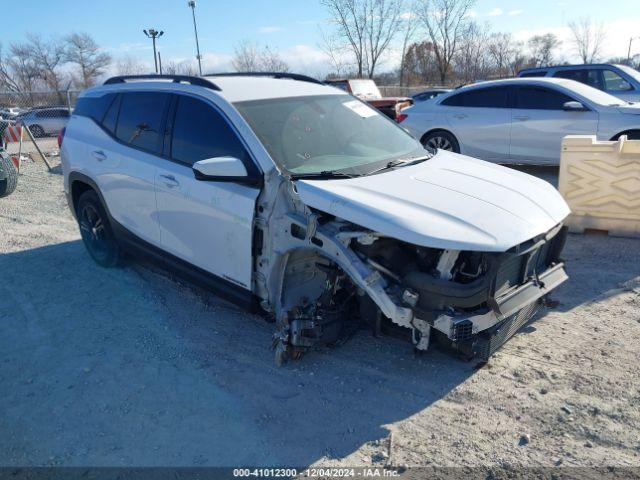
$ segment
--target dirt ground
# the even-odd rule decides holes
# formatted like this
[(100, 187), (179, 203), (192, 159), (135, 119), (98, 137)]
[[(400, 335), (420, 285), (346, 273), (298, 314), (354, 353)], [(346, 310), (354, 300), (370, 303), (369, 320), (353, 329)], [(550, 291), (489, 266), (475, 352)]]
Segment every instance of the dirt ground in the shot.
[(514, 468), (521, 466), (640, 466), (640, 241), (602, 236), (570, 236), (564, 256), (571, 279), (553, 295), (560, 305), (541, 313), (535, 322), (511, 340), (482, 369), (435, 350), (414, 358), (410, 344), (391, 338), (376, 339), (364, 329), (339, 348), (317, 351), (281, 368), (274, 366), (271, 344), (272, 325), (208, 294), (133, 263), (119, 269), (106, 270), (95, 266), (85, 251), (63, 196), (60, 169), (48, 174), (42, 164), (26, 164), (16, 193), (0, 202), (0, 465), (129, 466), (341, 465), (346, 466), (470, 466)]

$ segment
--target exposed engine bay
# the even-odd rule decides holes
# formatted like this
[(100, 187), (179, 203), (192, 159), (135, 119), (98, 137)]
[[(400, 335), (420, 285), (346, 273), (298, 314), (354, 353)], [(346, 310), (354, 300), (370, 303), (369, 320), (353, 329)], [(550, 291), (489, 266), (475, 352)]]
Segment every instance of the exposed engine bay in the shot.
[[(475, 356), (485, 360), (529, 320), (536, 312), (546, 294), (567, 279), (560, 256), (567, 233), (561, 225), (504, 253), (439, 249), (413, 245), (363, 228), (323, 212), (302, 208), (302, 212), (286, 211), (278, 219), (263, 223), (271, 229), (278, 225), (283, 229), (268, 236), (257, 263), (265, 272), (263, 286), (268, 286), (268, 300), (261, 305), (275, 316), (277, 330), (274, 337), (277, 364), (289, 358), (299, 358), (305, 351), (320, 345), (333, 345), (347, 338), (364, 325), (378, 335), (382, 333), (403, 336), (412, 342), (416, 351), (426, 351), (434, 340), (468, 358)], [(265, 250), (277, 253), (275, 263), (265, 255)]]

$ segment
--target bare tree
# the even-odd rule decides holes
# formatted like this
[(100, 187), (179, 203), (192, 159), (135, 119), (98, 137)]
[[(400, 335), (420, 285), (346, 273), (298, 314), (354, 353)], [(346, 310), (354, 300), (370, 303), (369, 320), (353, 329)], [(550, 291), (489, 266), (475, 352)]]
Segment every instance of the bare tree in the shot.
[(66, 43), (65, 54), (65, 58), (67, 62), (77, 65), (80, 74), (75, 78), (76, 85), (81, 88), (86, 88), (94, 85), (98, 77), (104, 73), (107, 66), (111, 63), (111, 59), (110, 55), (102, 51), (91, 36), (86, 33), (73, 33), (65, 38)]
[(138, 75), (143, 74), (151, 70), (151, 68), (147, 68), (141, 61), (133, 57), (127, 55), (118, 59), (116, 63), (116, 70), (119, 75)]
[(529, 39), (528, 44), (531, 51), (531, 63), (536, 67), (542, 67), (551, 65), (554, 60), (554, 51), (560, 46), (561, 42), (554, 33), (549, 33), (547, 34), (534, 36)]
[(464, 29), (460, 41), (460, 45), (458, 51), (454, 57), (454, 63), (456, 67), (456, 73), (462, 81), (466, 83), (484, 79), (491, 76), (491, 66), (492, 60), (489, 52), (487, 46), (489, 39), (489, 30), (488, 25), (482, 26), (475, 22), (470, 22)]
[(60, 66), (64, 63), (65, 53), (63, 42), (56, 38), (52, 38), (45, 42), (41, 36), (33, 34), (27, 34), (28, 41), (25, 45), (33, 61), (37, 66), (40, 71), (39, 75), (47, 87), (58, 92), (62, 89), (63, 76), (60, 70)]
[(402, 38), (401, 61), (399, 72), (399, 82), (400, 86), (404, 86), (405, 74), (405, 62), (407, 50), (410, 43), (417, 31), (419, 26), (418, 15), (416, 14), (417, 8), (417, 4), (413, 3), (409, 11), (405, 12), (401, 15), (402, 22), (401, 27), (403, 33)]
[(318, 47), (323, 51), (324, 51), (332, 65), (335, 73), (333, 74), (336, 78), (341, 77), (346, 74), (349, 69), (353, 67), (353, 63), (348, 60), (349, 49), (345, 47), (344, 43), (340, 42), (338, 38), (334, 35), (328, 34), (323, 30), (321, 28), (321, 37), (322, 39)]
[(163, 67), (163, 73), (171, 75), (179, 75), (198, 76), (198, 71), (193, 62), (186, 60), (180, 62), (172, 61), (167, 62)]
[(243, 41), (235, 48), (232, 60), (232, 65), (235, 70), (239, 72), (258, 72), (260, 71), (285, 72), (289, 70), (289, 66), (281, 57), (277, 51), (267, 46), (261, 48), (257, 44), (247, 41)]
[(25, 44), (12, 44), (10, 47), (10, 55), (7, 61), (8, 66), (12, 73), (13, 79), (19, 86), (19, 91), (29, 92), (34, 91), (40, 86), (41, 76), (41, 72), (31, 53), (29, 46)]
[(0, 46), (0, 89), (12, 92), (18, 92), (22, 90), (19, 83), (16, 79), (11, 68), (9, 60), (5, 55), (1, 43)]
[(337, 31), (337, 35), (355, 57), (355, 62), (358, 77), (373, 77), (383, 55), (387, 50), (397, 33), (402, 20), (401, 16), (404, 0), (321, 0), (321, 4), (328, 8)]
[(603, 23), (593, 23), (589, 17), (582, 17), (584, 18), (568, 23), (573, 35), (573, 41), (575, 48), (585, 64), (595, 62), (600, 55), (605, 37), (605, 32)]
[(439, 78), (439, 73), (436, 64), (433, 43), (426, 41), (418, 43), (412, 43), (407, 49), (405, 56), (404, 63), (407, 81), (407, 85), (414, 81), (421, 84), (429, 84)]
[(488, 51), (492, 59), (493, 65), (495, 70), (494, 74), (501, 78), (516, 75), (519, 69), (523, 66), (525, 59), (522, 42), (515, 41), (510, 33), (493, 33), (488, 40)]
[(433, 45), (438, 68), (440, 75), (440, 83), (445, 84), (451, 65), (454, 56), (458, 50), (462, 38), (469, 22), (468, 15), (470, 9), (474, 4), (476, 0), (421, 0), (420, 15)]

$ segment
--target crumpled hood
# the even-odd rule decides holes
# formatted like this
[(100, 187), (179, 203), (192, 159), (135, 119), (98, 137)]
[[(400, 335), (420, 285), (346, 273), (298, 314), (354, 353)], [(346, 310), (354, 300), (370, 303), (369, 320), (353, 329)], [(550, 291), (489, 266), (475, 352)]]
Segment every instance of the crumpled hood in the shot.
[(297, 189), (302, 201), (309, 206), (385, 235), (416, 245), (437, 248), (501, 252), (550, 230), (571, 213), (563, 198), (552, 185), (535, 177), (508, 168), (450, 152), (440, 151), (432, 159), (413, 166), (404, 167), (384, 173), (350, 179), (320, 180), (297, 180)]

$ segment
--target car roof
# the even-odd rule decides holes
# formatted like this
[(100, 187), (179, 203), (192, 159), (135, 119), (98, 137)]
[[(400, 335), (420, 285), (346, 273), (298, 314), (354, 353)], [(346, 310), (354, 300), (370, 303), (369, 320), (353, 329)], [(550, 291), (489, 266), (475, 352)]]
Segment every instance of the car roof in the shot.
[(231, 103), (256, 100), (305, 96), (328, 95), (350, 95), (340, 89), (323, 83), (315, 79), (299, 74), (254, 72), (255, 73), (230, 73), (212, 74), (201, 77), (195, 77), (180, 75), (146, 75), (111, 77), (103, 85), (86, 90), (82, 96), (90, 96), (107, 91), (134, 91), (138, 89), (169, 89), (175, 91), (179, 91), (183, 88), (192, 92), (196, 89), (203, 88), (215, 93)]
[(461, 87), (452, 91), (451, 94), (454, 94), (463, 91), (484, 87), (510, 85), (526, 84), (547, 85), (553, 85), (569, 87), (573, 84), (580, 83), (573, 80), (554, 77), (529, 77), (523, 78), (518, 77), (514, 78), (492, 80), (479, 82)]
[(620, 64), (598, 63), (592, 64), (579, 64), (559, 65), (555, 65), (543, 67), (534, 67), (521, 69), (518, 73), (528, 72), (543, 71), (547, 71), (552, 69), (557, 70), (565, 69), (586, 68), (618, 67)]
[(341, 89), (332, 86), (287, 78), (278, 78), (255, 76), (233, 75), (213, 76), (204, 77), (215, 83), (221, 89), (218, 93), (231, 103), (255, 100), (318, 95), (349, 95)]

